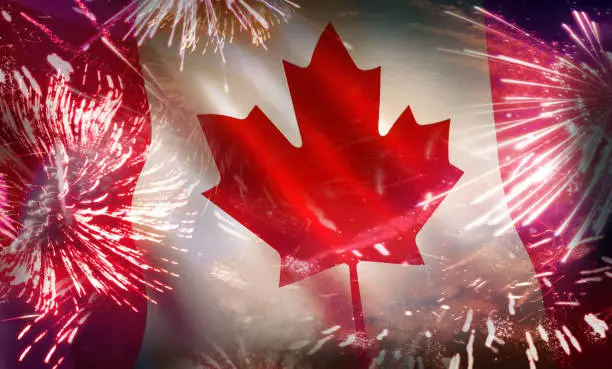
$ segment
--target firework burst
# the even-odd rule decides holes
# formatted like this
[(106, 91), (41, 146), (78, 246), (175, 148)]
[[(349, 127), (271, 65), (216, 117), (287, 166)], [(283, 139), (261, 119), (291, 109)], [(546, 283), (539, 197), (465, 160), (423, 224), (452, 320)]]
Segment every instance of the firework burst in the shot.
[[(143, 158), (133, 155), (135, 140), (144, 123), (137, 119), (129, 124), (115, 120), (115, 115), (121, 103), (120, 93), (115, 89), (110, 89), (102, 101), (80, 99), (73, 94), (63, 78), (51, 77), (46, 99), (42, 98), (40, 89), (34, 83), (27, 88), (20, 72), (16, 70), (13, 75), (16, 82), (22, 89), (14, 101), (3, 102), (4, 129), (9, 130), (2, 137), (12, 137), (14, 142), (5, 142), (6, 147), (15, 146), (25, 149), (26, 155), (14, 153), (3, 159), (9, 161), (10, 175), (24, 193), (12, 196), (14, 201), (22, 197), (23, 201), (13, 202), (8, 198), (8, 211), (20, 215), (13, 228), (21, 229), (3, 251), (3, 269), (15, 279), (24, 274), (39, 274), (31, 282), (32, 298), (27, 298), (40, 311), (48, 311), (57, 307), (63, 295), (57, 286), (57, 280), (66, 275), (70, 280), (76, 297), (81, 298), (94, 291), (107, 294), (127, 303), (118, 290), (128, 290), (139, 281), (129, 271), (132, 266), (144, 270), (150, 267), (144, 263), (140, 252), (121, 247), (121, 239), (133, 236), (128, 223), (123, 220), (128, 212), (128, 207), (114, 205), (124, 203), (120, 198), (131, 194), (125, 192), (125, 187), (137, 178), (131, 177), (115, 182), (118, 172), (140, 164)], [(29, 159), (40, 163), (39, 172), (25, 172)]]
[(152, 37), (161, 29), (166, 28), (171, 29), (167, 45), (171, 46), (176, 35), (178, 35), (178, 46), (182, 69), (186, 51), (194, 51), (201, 40), (201, 36), (205, 35), (203, 50), (211, 49), (221, 52), (226, 42), (231, 42), (238, 32), (244, 32), (250, 36), (254, 45), (263, 46), (269, 35), (269, 31), (272, 25), (281, 21), (286, 21), (290, 16), (293, 9), (299, 7), (294, 3), (288, 0), (266, 0), (262, 1), (238, 0), (135, 0), (122, 11), (127, 14), (126, 21), (134, 23), (128, 34), (137, 37), (140, 44)]
[[(77, 91), (61, 73), (49, 76), (48, 85), (41, 87), (27, 68), (7, 72), (0, 107), (2, 118), (2, 143), (0, 183), (0, 218), (2, 247), (0, 251), (0, 295), (20, 299), (32, 306), (35, 320), (24, 327), (17, 338), (31, 340), (19, 357), (20, 361), (25, 359), (34, 345), (50, 334), (50, 329), (37, 329), (39, 321), (51, 319), (55, 341), (45, 357), (45, 363), (61, 364), (63, 357), (53, 358), (59, 344), (71, 344), (77, 333), (100, 302), (99, 296), (137, 312), (137, 302), (145, 299), (154, 302), (147, 294), (147, 289), (161, 293), (172, 289), (159, 276), (178, 276), (152, 260), (146, 251), (134, 246), (134, 241), (162, 244), (169, 230), (189, 236), (191, 223), (170, 220), (171, 211), (184, 206), (194, 185), (189, 184), (180, 170), (167, 168), (172, 164), (163, 162), (141, 174), (141, 169), (149, 153), (160, 147), (155, 136), (151, 145), (143, 139), (148, 135), (148, 117), (131, 114), (126, 119), (119, 111), (124, 108), (122, 80), (117, 77), (100, 75), (100, 87), (97, 96), (88, 96)], [(147, 201), (147, 193), (164, 194), (164, 200)], [(137, 204), (131, 204), (134, 194), (140, 194), (141, 201)], [(137, 187), (136, 182), (146, 183)], [(165, 258), (164, 263), (173, 263)]]
[[(612, 196), (607, 189), (612, 185), (612, 177), (607, 164), (612, 153), (610, 130), (612, 126), (612, 54), (605, 50), (598, 24), (583, 12), (573, 12), (577, 26), (561, 25), (574, 43), (562, 48), (550, 45), (482, 8), (476, 7), (476, 11), (486, 18), (483, 24), (454, 13), (449, 13), (486, 30), (490, 42), (488, 54), (472, 50), (451, 51), (474, 57), (487, 58), (493, 75), (494, 107), (500, 156), (500, 163), (508, 205), (513, 221), (507, 224), (500, 224), (503, 204), (485, 214), (471, 226), (475, 226), (499, 217), (497, 235), (514, 228), (530, 228), (532, 236), (526, 242), (530, 248), (545, 248), (550, 251), (546, 256), (552, 264), (567, 261), (577, 247), (601, 239), (612, 207)], [(489, 197), (498, 189), (493, 189), (473, 201), (478, 204)], [(536, 224), (544, 224), (546, 229), (538, 232)]]
[[(608, 165), (612, 151), (612, 59), (599, 25), (583, 12), (573, 11), (575, 25), (561, 25), (570, 42), (561, 45), (548, 43), (485, 9), (475, 7), (475, 14), (485, 22), (453, 12), (446, 13), (485, 31), (487, 39), (487, 52), (467, 49), (442, 51), (488, 60), (491, 74), (493, 109), (497, 131), (497, 145), (483, 149), (498, 152), (506, 200), (469, 225), (466, 230), (488, 223), (496, 227), (496, 235), (500, 236), (513, 229), (517, 230), (529, 252), (539, 283), (530, 283), (537, 290), (541, 289), (549, 307), (546, 321), (533, 330), (524, 332), (524, 341), (528, 346), (526, 357), (532, 369), (538, 361), (538, 347), (552, 347), (562, 360), (585, 350), (585, 342), (595, 342), (593, 337), (606, 338), (606, 312), (591, 313), (582, 306), (590, 297), (586, 286), (607, 282), (610, 258), (605, 257), (587, 258), (589, 245), (603, 238), (607, 221), (612, 210), (612, 195), (609, 191), (612, 181), (612, 173)], [(473, 200), (474, 205), (489, 198), (500, 188), (494, 188)], [(509, 294), (509, 305), (520, 296)], [(506, 223), (507, 207), (512, 220)], [(582, 258), (580, 266), (570, 262)]]

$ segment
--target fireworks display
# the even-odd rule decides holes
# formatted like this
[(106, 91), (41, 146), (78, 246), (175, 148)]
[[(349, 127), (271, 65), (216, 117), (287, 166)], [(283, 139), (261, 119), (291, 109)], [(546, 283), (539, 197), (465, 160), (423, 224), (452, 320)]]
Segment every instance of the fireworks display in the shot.
[[(25, 302), (32, 314), (10, 318), (26, 322), (16, 337), (23, 344), (17, 360), (32, 358), (35, 345), (45, 343), (43, 362), (58, 368), (65, 361), (62, 345), (71, 345), (103, 300), (136, 312), (144, 300), (155, 303), (156, 295), (173, 289), (170, 279), (178, 277), (174, 256), (158, 257), (150, 249), (159, 244), (173, 251), (188, 251), (173, 245), (168, 236), (192, 238), (196, 213), (185, 209), (203, 173), (186, 172), (207, 160), (202, 137), (186, 143), (177, 138), (196, 136), (184, 122), (196, 116), (190, 111), (173, 117), (177, 103), (168, 94), (170, 84), (154, 78), (154, 68), (140, 67), (122, 42), (134, 37), (140, 45), (157, 35), (177, 45), (181, 71), (186, 54), (200, 48), (223, 54), (223, 47), (242, 33), (256, 46), (263, 46), (273, 25), (287, 20), (298, 5), (288, 0), (133, 0), (103, 23), (79, 0), (74, 12), (85, 17), (98, 34), (80, 46), (55, 35), (42, 18), (16, 12), (2, 12), (5, 22), (23, 21), (31, 28), (17, 31), (24, 38), (35, 39), (33, 29), (63, 54), (48, 53), (35, 65), (4, 58), (0, 71), (0, 297)], [(276, 331), (310, 330), (309, 337), (270, 348), (253, 327), (269, 328), (269, 321), (247, 314), (250, 301), (269, 300), (268, 291), (260, 294), (261, 279), (251, 281), (237, 262), (215, 261), (207, 278), (224, 282), (220, 297), (225, 312), (234, 309), (248, 331), (260, 352), (252, 352), (241, 346), (234, 353), (207, 339), (196, 360), (210, 366), (273, 366), (285, 359), (283, 350), (315, 360), (325, 360), (331, 351), (366, 349), (373, 366), (394, 362), (420, 368), (439, 362), (450, 368), (481, 368), (498, 361), (514, 361), (518, 353), (529, 368), (544, 367), (553, 360), (549, 356), (571, 356), (610, 337), (605, 311), (580, 311), (583, 287), (607, 282), (612, 276), (612, 258), (602, 257), (568, 277), (558, 270), (587, 254), (589, 246), (602, 239), (612, 207), (612, 173), (607, 165), (612, 155), (612, 53), (608, 52), (599, 25), (584, 12), (574, 12), (575, 25), (562, 25), (569, 42), (560, 46), (548, 43), (483, 8), (475, 7), (477, 21), (454, 10), (449, 14), (486, 32), (489, 50), (442, 50), (448, 52), (487, 60), (492, 74), (493, 108), (497, 131), (497, 145), (477, 148), (498, 155), (506, 201), (488, 209), (461, 231), (467, 233), (479, 227), (495, 227), (496, 240), (480, 240), (486, 246), (512, 244), (502, 236), (517, 228), (535, 267), (535, 276), (515, 272), (513, 281), (485, 279), (486, 272), (470, 269), (478, 249), (457, 262), (434, 255), (442, 284), (452, 279), (455, 284), (441, 292), (423, 293), (423, 302), (403, 295), (383, 307), (396, 310), (407, 322), (388, 327), (372, 318), (368, 337), (357, 336), (350, 325), (338, 321), (322, 329), (312, 329), (307, 315), (292, 327), (276, 326)], [(94, 47), (102, 48), (131, 74), (147, 79), (148, 102), (138, 94), (146, 114), (128, 102), (133, 91), (125, 72), (114, 73), (89, 54)], [(223, 235), (218, 244), (243, 242), (262, 243), (226, 215), (212, 210)], [(579, 310), (579, 319), (545, 318), (531, 309), (544, 294), (549, 311)], [(323, 278), (310, 284), (312, 296), (330, 300), (336, 293)], [(130, 24), (123, 41), (115, 40), (109, 30), (120, 18)], [(471, 205), (494, 202), (500, 187), (477, 193)], [(497, 269), (509, 271), (515, 260), (498, 260), (487, 254)], [(185, 157), (182, 146), (198, 147), (198, 157)], [(340, 316), (327, 301), (316, 307)], [(269, 315), (289, 313), (278, 297), (278, 309)], [(172, 122), (181, 122), (180, 134), (173, 130)], [(292, 313), (291, 319), (309, 311), (305, 308)], [(463, 247), (476, 241), (452, 240)], [(212, 292), (202, 291), (203, 299), (214, 299)], [(377, 282), (393, 279), (383, 274), (376, 276)], [(430, 243), (449, 243), (441, 236)], [(47, 73), (34, 70), (45, 64)], [(152, 130), (151, 118), (156, 120), (157, 128)], [(220, 247), (207, 241), (206, 248)], [(223, 320), (223, 329), (233, 329)]]
[(138, 38), (140, 43), (154, 36), (159, 29), (170, 28), (168, 43), (169, 47), (178, 36), (178, 46), (182, 69), (183, 61), (186, 51), (194, 51), (201, 39), (204, 51), (210, 48), (216, 51), (222, 51), (224, 44), (232, 41), (237, 32), (244, 32), (250, 36), (254, 45), (261, 46), (268, 37), (271, 26), (276, 22), (286, 20), (298, 5), (288, 0), (265, 0), (261, 1), (243, 0), (236, 1), (232, 0), (135, 0), (123, 10), (127, 15), (126, 20), (134, 25), (128, 33)]
[[(189, 180), (170, 154), (152, 166), (145, 166), (146, 158), (162, 150), (159, 133), (152, 133), (148, 115), (139, 113), (127, 102), (135, 99), (124, 96), (130, 89), (124, 86), (126, 75), (114, 74), (94, 57), (80, 58), (75, 54), (71, 63), (55, 53), (49, 53), (44, 63), (21, 66), (19, 56), (4, 56), (0, 79), (2, 90), (0, 97), (0, 294), (4, 299), (23, 301), (31, 310), (29, 315), (9, 318), (26, 321), (16, 339), (25, 342), (17, 360), (25, 361), (35, 345), (45, 343), (44, 363), (57, 367), (65, 360), (59, 346), (72, 344), (90, 317), (103, 305), (109, 302), (125, 309), (137, 312), (145, 300), (156, 303), (150, 296), (172, 290), (165, 280), (175, 278), (172, 257), (154, 257), (148, 247), (157, 244), (178, 250), (166, 241), (169, 231), (180, 237), (190, 237), (193, 225), (188, 213), (181, 219), (172, 219), (173, 211), (184, 206), (196, 183)], [(76, 49), (65, 40), (61, 40), (49, 29), (22, 12), (12, 22), (28, 23), (46, 32), (52, 45), (63, 51)], [(17, 29), (15, 42), (35, 33)], [(99, 44), (116, 54), (117, 48), (108, 40)], [(128, 61), (126, 57), (117, 59), (122, 63)]]
[[(568, 356), (575, 352), (583, 352), (586, 340), (594, 342), (593, 334), (601, 339), (606, 338), (606, 313), (603, 309), (594, 314), (581, 308), (581, 300), (593, 300), (585, 285), (608, 282), (610, 259), (599, 252), (595, 253), (596, 261), (586, 257), (603, 237), (612, 208), (612, 173), (608, 164), (612, 153), (611, 129), (612, 117), (612, 54), (608, 52), (599, 25), (584, 12), (573, 11), (575, 25), (561, 24), (569, 42), (559, 44), (548, 43), (483, 8), (475, 7), (475, 13), (485, 20), (481, 22), (451, 11), (446, 13), (485, 31), (488, 39), (488, 52), (466, 49), (444, 51), (488, 60), (492, 76), (493, 108), (497, 130), (497, 145), (483, 150), (498, 151), (506, 201), (491, 209), (466, 227), (470, 229), (483, 224), (495, 225), (497, 237), (515, 228), (529, 251), (539, 284), (550, 307), (547, 322), (539, 326), (536, 334), (525, 331), (525, 338), (529, 348), (526, 353), (530, 367), (535, 368), (538, 361), (537, 345), (555, 348), (555, 353)], [(473, 200), (474, 205), (492, 196), (496, 189), (491, 189)], [(508, 223), (503, 222), (506, 205), (511, 216)], [(577, 271), (578, 265), (572, 262), (580, 260), (582, 266)], [(510, 293), (509, 300), (512, 306), (514, 296)], [(572, 319), (583, 316), (579, 322)]]
[[(147, 298), (145, 286), (160, 292), (171, 288), (157, 280), (146, 282), (142, 275), (143, 271), (169, 272), (149, 266), (143, 251), (126, 246), (125, 239), (161, 242), (161, 234), (145, 227), (136, 230), (132, 225), (147, 222), (124, 199), (131, 198), (138, 172), (133, 167), (142, 165), (145, 158), (134, 146), (143, 144), (135, 139), (145, 127), (145, 120), (122, 121), (115, 116), (122, 103), (120, 88), (121, 81), (108, 76), (106, 93), (101, 93), (101, 100), (83, 98), (72, 91), (67, 81), (61, 76), (51, 77), (44, 96), (41, 88), (26, 69), (12, 72), (4, 87), (15, 89), (0, 104), (3, 118), (2, 139), (6, 151), (2, 157), (3, 176), (10, 189), (3, 197), (3, 248), (1, 252), (2, 294), (16, 295), (32, 305), (38, 321), (49, 315), (57, 315), (58, 311), (67, 314), (56, 319), (59, 328), (57, 343), (71, 342), (90, 312), (86, 307), (93, 296), (101, 294), (111, 298), (118, 304), (133, 308), (132, 301), (135, 295)], [(28, 324), (18, 338), (23, 338), (31, 328)], [(28, 346), (20, 358), (27, 356)], [(126, 177), (125, 171), (134, 173)], [(52, 358), (51, 350), (46, 361)]]
[[(127, 266), (126, 270), (113, 257), (120, 259), (140, 269), (148, 268), (137, 251), (121, 248), (121, 239), (132, 234), (127, 224), (120, 222), (109, 227), (102, 218), (123, 219), (127, 216), (127, 208), (115, 208), (119, 196), (131, 195), (123, 189), (137, 178), (132, 177), (116, 182), (117, 172), (141, 163), (144, 158), (132, 157), (134, 139), (144, 127), (141, 120), (128, 125), (115, 120), (115, 114), (121, 103), (121, 98), (116, 89), (109, 90), (103, 101), (89, 101), (75, 98), (63, 78), (51, 78), (46, 98), (41, 96), (40, 88), (31, 79), (28, 87), (20, 71), (15, 71), (12, 76), (22, 90), (15, 100), (3, 103), (4, 128), (10, 132), (3, 132), (3, 139), (12, 138), (16, 141), (10, 143), (26, 150), (40, 165), (40, 173), (21, 173), (18, 162), (14, 164), (14, 180), (24, 192), (25, 208), (20, 212), (21, 199), (15, 195), (16, 204), (9, 205), (14, 213), (21, 214), (20, 231), (5, 250), (2, 264), (16, 280), (23, 274), (41, 273), (32, 280), (33, 302), (37, 310), (46, 311), (56, 308), (63, 293), (56, 288), (58, 274), (68, 276), (78, 298), (86, 296), (94, 290), (127, 302), (117, 290), (129, 290), (137, 282)], [(11, 153), (11, 158), (23, 158), (23, 154)], [(23, 74), (28, 75), (28, 71), (24, 67)], [(114, 84), (110, 76), (107, 83)]]
[[(550, 229), (543, 238), (541, 234), (534, 235), (527, 246), (546, 248), (556, 253), (551, 259), (567, 261), (577, 247), (600, 239), (612, 208), (612, 196), (609, 192), (612, 176), (607, 165), (612, 149), (610, 135), (612, 120), (612, 54), (605, 50), (598, 25), (584, 12), (573, 11), (577, 26), (562, 25), (573, 45), (555, 48), (478, 6), (475, 10), (484, 15), (487, 21), (485, 27), (491, 40), (489, 54), (464, 49), (465, 54), (489, 59), (492, 73), (500, 78), (492, 82), (499, 93), (494, 98), (502, 171), (505, 176), (504, 185), (513, 222), (500, 225), (498, 234), (515, 227), (520, 228), (529, 227), (538, 222), (548, 222)], [(484, 222), (494, 218), (499, 208), (484, 214), (479, 221)], [(483, 201), (491, 193), (486, 193), (473, 201)], [(564, 209), (555, 208), (560, 203), (570, 204)], [(571, 196), (580, 196), (576, 201)]]

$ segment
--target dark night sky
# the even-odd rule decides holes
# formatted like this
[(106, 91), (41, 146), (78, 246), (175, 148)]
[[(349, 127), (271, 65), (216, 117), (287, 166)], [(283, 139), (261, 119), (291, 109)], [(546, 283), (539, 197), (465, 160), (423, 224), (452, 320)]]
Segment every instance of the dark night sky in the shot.
[(612, 28), (612, 0), (575, 0), (571, 1), (561, 0), (484, 0), (485, 7), (502, 15), (507, 19), (549, 41), (560, 41), (565, 40), (567, 36), (560, 27), (561, 23), (574, 24), (571, 14), (571, 10), (582, 10), (588, 12), (593, 19), (599, 22), (602, 27), (603, 32), (611, 32)]

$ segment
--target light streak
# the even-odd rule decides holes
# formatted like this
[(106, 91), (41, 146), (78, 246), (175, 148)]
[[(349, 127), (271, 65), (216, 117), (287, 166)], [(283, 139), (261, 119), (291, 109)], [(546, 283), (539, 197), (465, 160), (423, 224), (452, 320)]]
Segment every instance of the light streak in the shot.
[(467, 312), (465, 322), (462, 329), (463, 332), (468, 332), (470, 329), (471, 324), (473, 316), (473, 310), (471, 309)]
[(474, 356), (473, 354), (474, 350), (475, 330), (472, 330), (470, 337), (466, 346), (466, 350), (468, 357), (468, 364), (467, 369), (473, 369), (474, 365)]
[(592, 327), (593, 331), (597, 334), (602, 338), (606, 338), (606, 333), (609, 329), (609, 328), (606, 322), (598, 318), (593, 314), (589, 313), (590, 314), (586, 314), (584, 318), (587, 323)]
[(560, 345), (564, 352), (568, 355), (572, 354), (571, 353), (569, 345), (562, 332), (558, 330), (555, 330), (555, 335)]

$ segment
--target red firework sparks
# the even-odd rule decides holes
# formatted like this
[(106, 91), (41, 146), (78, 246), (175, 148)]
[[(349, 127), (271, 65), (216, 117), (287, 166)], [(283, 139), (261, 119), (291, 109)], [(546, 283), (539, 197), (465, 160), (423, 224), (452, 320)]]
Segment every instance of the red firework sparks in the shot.
[[(128, 290), (140, 281), (130, 273), (133, 267), (145, 270), (150, 267), (142, 262), (142, 252), (122, 247), (121, 240), (127, 237), (134, 238), (131, 226), (125, 219), (129, 209), (122, 205), (121, 197), (130, 196), (133, 186), (128, 185), (137, 179), (136, 175), (114, 182), (118, 172), (143, 163), (144, 156), (134, 155), (135, 138), (143, 127), (143, 121), (122, 122), (115, 119), (115, 114), (121, 103), (120, 91), (111, 87), (102, 101), (89, 100), (75, 96), (62, 77), (51, 78), (46, 98), (42, 99), (40, 90), (35, 84), (25, 87), (25, 82), (18, 70), (12, 76), (21, 90), (14, 101), (2, 105), (7, 126), (2, 137), (13, 137), (12, 143), (25, 150), (26, 156), (15, 153), (8, 158), (14, 185), (23, 190), (25, 209), (21, 210), (22, 202), (8, 200), (8, 211), (22, 214), (16, 227), (20, 229), (2, 255), (3, 266), (12, 278), (12, 284), (18, 284), (20, 276), (40, 274), (26, 286), (33, 292), (28, 301), (33, 302), (39, 312), (55, 309), (64, 295), (57, 285), (58, 280), (67, 277), (77, 299), (94, 292), (107, 294), (124, 303), (128, 303), (120, 290)], [(35, 160), (40, 164), (40, 173), (24, 173), (24, 161)], [(109, 85), (114, 84), (109, 76)], [(110, 226), (109, 218), (114, 220)]]
[[(50, 78), (48, 87), (43, 91), (25, 67), (8, 75), (5, 88), (11, 90), (0, 102), (0, 110), (3, 116), (2, 135), (4, 151), (1, 159), (4, 182), (11, 189), (2, 195), (2, 249), (0, 253), (3, 294), (16, 295), (32, 305), (40, 320), (47, 316), (62, 314), (57, 320), (57, 343), (71, 342), (90, 312), (84, 308), (92, 296), (105, 295), (119, 304), (134, 308), (131, 301), (136, 295), (148, 298), (144, 292), (144, 285), (160, 292), (170, 287), (158, 281), (146, 282), (142, 276), (142, 270), (164, 271), (147, 265), (143, 251), (126, 246), (126, 239), (148, 239), (156, 241), (161, 237), (150, 231), (135, 231), (130, 220), (132, 211), (125, 199), (131, 199), (139, 172), (134, 168), (143, 164), (145, 156), (136, 137), (145, 126), (142, 118), (124, 121), (115, 116), (122, 103), (121, 80), (107, 75), (105, 89), (98, 99), (84, 97), (73, 91), (65, 78), (59, 75)], [(29, 324), (18, 337), (22, 338), (31, 330)], [(28, 355), (29, 346), (20, 358)]]
[[(103, 29), (99, 29), (93, 16), (86, 17), (94, 23), (97, 36), (78, 47), (81, 37), (70, 37), (74, 31), (53, 18), (17, 11), (18, 7), (9, 7), (2, 11), (7, 22), (6, 49), (0, 68), (0, 234), (0, 298), (15, 304), (24, 316), (9, 315), (6, 320), (22, 320), (26, 322), (17, 337), (22, 343), (18, 361), (39, 358), (55, 368), (67, 359), (65, 345), (72, 344), (82, 331), (87, 337), (86, 322), (91, 321), (95, 325), (106, 312), (112, 310), (113, 319), (122, 316), (121, 309), (137, 311), (146, 305), (145, 299), (154, 302), (146, 292), (161, 293), (172, 289), (164, 280), (179, 276), (165, 268), (176, 264), (169, 255), (154, 254), (141, 246), (156, 244), (170, 246), (166, 236), (171, 232), (178, 238), (191, 238), (194, 213), (182, 212), (176, 217), (174, 211), (185, 206), (197, 182), (190, 179), (185, 167), (191, 159), (178, 163), (176, 155), (163, 145), (166, 136), (172, 136), (175, 129), (164, 116), (157, 117), (154, 133), (148, 113), (145, 91), (139, 87), (140, 71), (134, 67), (132, 49), (116, 41)], [(79, 1), (81, 12), (91, 15)]]

